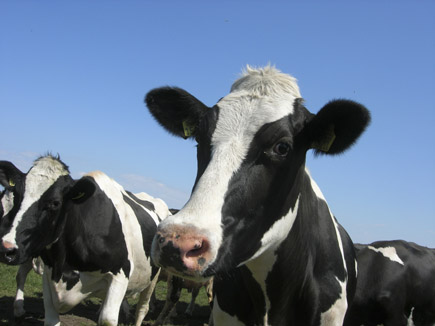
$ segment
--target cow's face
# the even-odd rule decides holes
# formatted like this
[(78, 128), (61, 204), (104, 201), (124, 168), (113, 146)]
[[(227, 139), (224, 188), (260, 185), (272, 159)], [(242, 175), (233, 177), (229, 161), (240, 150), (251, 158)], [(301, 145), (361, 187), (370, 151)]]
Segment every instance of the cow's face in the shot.
[(165, 128), (176, 135), (195, 138), (198, 144), (198, 173), (191, 197), (180, 212), (162, 222), (153, 243), (153, 258), (159, 264), (185, 277), (202, 278), (236, 267), (279, 245), (287, 235), (297, 215), (299, 194), (298, 176), (303, 175), (306, 151), (314, 147), (320, 152), (335, 154), (341, 152), (351, 145), (364, 129), (369, 119), (368, 111), (360, 105), (350, 101), (329, 102), (315, 117), (304, 108), (295, 79), (270, 67), (260, 70), (250, 70), (233, 85), (231, 93), (222, 99), (212, 108), (207, 107), (185, 91), (175, 88), (162, 88), (151, 91), (146, 98), (147, 105), (154, 116)]
[(19, 264), (35, 256), (56, 237), (57, 218), (61, 209), (63, 197), (71, 182), (68, 169), (60, 160), (50, 156), (46, 156), (37, 160), (27, 174), (17, 174), (13, 175), (3, 169), (4, 180), (8, 180), (9, 188), (7, 188), (13, 195), (14, 202), (8, 214), (3, 217), (1, 225), (1, 241), (0, 248), (2, 259), (11, 264)]

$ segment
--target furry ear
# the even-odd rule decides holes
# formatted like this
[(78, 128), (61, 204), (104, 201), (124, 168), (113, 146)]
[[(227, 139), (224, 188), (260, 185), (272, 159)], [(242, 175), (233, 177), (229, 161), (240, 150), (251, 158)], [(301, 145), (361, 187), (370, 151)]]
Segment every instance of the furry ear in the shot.
[(13, 187), (18, 183), (24, 178), (25, 174), (15, 167), (15, 165), (8, 161), (0, 161), (0, 183), (4, 188)]
[(314, 149), (316, 154), (328, 154), (333, 155), (342, 153), (352, 146), (364, 131), (371, 121), (370, 112), (362, 105), (356, 102), (348, 100), (333, 100), (324, 106), (307, 125), (304, 130), (310, 144), (310, 148)]
[(94, 193), (96, 189), (96, 186), (94, 181), (90, 178), (86, 177), (82, 177), (82, 178), (75, 182), (75, 183), (65, 196), (65, 200), (70, 200), (74, 203), (79, 204), (84, 202), (90, 198)]
[(166, 130), (175, 135), (186, 139), (190, 137), (194, 137), (198, 125), (209, 108), (189, 93), (182, 89), (174, 87), (163, 87), (151, 90), (145, 97), (145, 102), (150, 112), (154, 117)]

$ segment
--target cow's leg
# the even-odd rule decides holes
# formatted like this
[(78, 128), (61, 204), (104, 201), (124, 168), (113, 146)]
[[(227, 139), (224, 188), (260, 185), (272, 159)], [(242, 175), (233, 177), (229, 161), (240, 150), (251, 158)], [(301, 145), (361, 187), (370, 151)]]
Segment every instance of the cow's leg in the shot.
[(50, 286), (51, 278), (51, 270), (45, 265), (43, 276), (42, 275), (43, 281), (42, 283), (43, 287), (43, 299), (45, 316), (44, 321), (44, 326), (60, 326), (59, 314), (55, 307), (53, 299), (54, 293), (52, 292), (53, 288)]
[(191, 300), (187, 308), (186, 309), (185, 314), (192, 317), (194, 308), (195, 304), (195, 301), (200, 289), (200, 286), (195, 286), (192, 288), (191, 299)]
[(151, 297), (154, 292), (155, 287), (158, 281), (159, 276), (160, 272), (160, 268), (152, 280), (149, 286), (141, 292), (136, 308), (135, 325), (135, 326), (139, 326), (143, 323), (142, 322), (149, 310), (149, 305)]
[[(124, 298), (121, 305), (120, 311), (120, 315), (119, 319), (121, 320), (121, 323), (127, 323), (132, 320), (131, 308), (127, 300), (127, 298)], [(98, 314), (99, 316), (99, 311)]]
[(116, 326), (118, 323), (119, 314), (121, 305), (126, 293), (128, 285), (128, 278), (122, 273), (112, 277), (109, 280), (109, 287), (108, 285), (106, 296), (103, 302), (101, 311), (99, 317), (98, 321), (98, 325), (111, 326)]
[(16, 321), (20, 320), (24, 316), (25, 312), (24, 307), (24, 287), (26, 279), (28, 274), (32, 268), (32, 261), (30, 260), (20, 265), (16, 277), (17, 289), (15, 298), (13, 306), (14, 313), (14, 317)]
[(182, 279), (173, 275), (169, 275), (167, 282), (167, 292), (166, 299), (164, 307), (160, 313), (153, 326), (162, 325), (166, 317), (171, 316), (180, 297), (182, 288)]

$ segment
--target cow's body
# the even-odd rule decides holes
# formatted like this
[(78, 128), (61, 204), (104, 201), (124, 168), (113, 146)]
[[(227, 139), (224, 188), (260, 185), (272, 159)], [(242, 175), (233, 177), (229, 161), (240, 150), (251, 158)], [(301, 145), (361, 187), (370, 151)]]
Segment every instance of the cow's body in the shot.
[(136, 315), (136, 325), (140, 325), (148, 309), (148, 302), (157, 280), (158, 269), (151, 266), (150, 256), (151, 242), (158, 222), (167, 216), (159, 216), (154, 212), (159, 210), (171, 214), (162, 201), (153, 201), (151, 197), (136, 196), (124, 190), (121, 186), (101, 172), (91, 172), (75, 182), (70, 176), (67, 167), (58, 159), (47, 155), (35, 161), (34, 165), (22, 180), (13, 181), (22, 187), (20, 209), (4, 221), (2, 227), (9, 230), (2, 238), (3, 250), (10, 263), (19, 264), (32, 257), (40, 255), (45, 263), (43, 278), (43, 285), (45, 316), (45, 325), (59, 325), (59, 313), (67, 311), (89, 296), (96, 296), (104, 298), (98, 324), (116, 325), (121, 304), (125, 295), (140, 294)]
[(394, 241), (380, 241), (365, 245), (356, 245), (358, 264), (358, 274), (357, 289), (353, 303), (348, 312), (345, 323), (346, 326), (358, 326), (362, 325), (369, 326), (375, 325), (394, 326), (424, 326), (435, 325), (435, 250), (420, 246), (416, 244), (400, 240)]
[(351, 101), (340, 100), (330, 102), (316, 115), (311, 114), (303, 105), (295, 79), (271, 67), (252, 69), (248, 67), (247, 72), (233, 84), (230, 94), (221, 99), (214, 107), (210, 108), (182, 89), (167, 87), (153, 90), (147, 94), (146, 103), (152, 114), (169, 132), (184, 138), (195, 138), (198, 143), (198, 172), (191, 198), (179, 212), (160, 224), (154, 241), (152, 254), (155, 262), (181, 277), (201, 280), (215, 275), (214, 288), (213, 317), (215, 325), (341, 325), (349, 302), (353, 295), (356, 279), (356, 263), (353, 245), (349, 237), (333, 216), (321, 192), (305, 168), (306, 151), (313, 147), (319, 153), (340, 154), (355, 142), (370, 120), (369, 113), (363, 106)]

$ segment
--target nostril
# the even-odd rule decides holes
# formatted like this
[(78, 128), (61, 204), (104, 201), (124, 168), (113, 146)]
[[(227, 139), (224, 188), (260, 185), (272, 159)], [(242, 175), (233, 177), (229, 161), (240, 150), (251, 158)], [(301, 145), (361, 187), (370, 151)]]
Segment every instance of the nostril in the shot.
[(8, 263), (9, 263), (13, 262), (16, 258), (17, 254), (17, 250), (15, 249), (9, 249), (5, 254), (5, 258)]
[(198, 241), (199, 242), (195, 243), (193, 250), (194, 248), (194, 250), (198, 249), (202, 247), (202, 243)]
[(200, 256), (205, 252), (208, 250), (208, 242), (204, 239), (198, 239), (196, 240), (195, 240), (190, 250), (186, 253), (186, 257), (196, 257)]
[(18, 254), (18, 250), (16, 246), (12, 243), (8, 241), (3, 240), (1, 243), (3, 248), (1, 250), (7, 263), (13, 263), (17, 258)]

